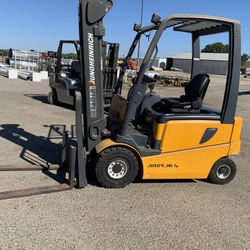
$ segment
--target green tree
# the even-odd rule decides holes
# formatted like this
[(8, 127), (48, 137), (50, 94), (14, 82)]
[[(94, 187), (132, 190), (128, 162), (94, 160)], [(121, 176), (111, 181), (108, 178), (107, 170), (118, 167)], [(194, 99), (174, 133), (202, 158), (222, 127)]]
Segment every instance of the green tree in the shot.
[(250, 59), (250, 55), (249, 55), (245, 53), (241, 56), (241, 63), (244, 64)]
[(0, 49), (0, 55), (2, 55), (6, 56), (8, 54), (8, 50), (6, 49)]
[(62, 54), (62, 57), (66, 59), (70, 59), (77, 60), (78, 58), (77, 54), (73, 53), (65, 53), (67, 54)]
[(220, 42), (216, 42), (218, 43), (209, 44), (200, 52), (209, 53), (228, 53), (229, 51), (229, 46), (228, 44), (224, 44)]

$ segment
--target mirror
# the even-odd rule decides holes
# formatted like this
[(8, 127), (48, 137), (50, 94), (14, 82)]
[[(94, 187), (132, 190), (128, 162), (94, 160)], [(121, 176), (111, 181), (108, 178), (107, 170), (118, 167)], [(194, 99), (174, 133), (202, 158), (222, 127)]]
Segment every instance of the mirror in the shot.
[(142, 27), (138, 24), (134, 24), (133, 30), (137, 32), (140, 32), (141, 28)]
[(159, 15), (155, 14), (153, 14), (151, 21), (153, 24), (158, 25), (160, 23), (161, 17)]

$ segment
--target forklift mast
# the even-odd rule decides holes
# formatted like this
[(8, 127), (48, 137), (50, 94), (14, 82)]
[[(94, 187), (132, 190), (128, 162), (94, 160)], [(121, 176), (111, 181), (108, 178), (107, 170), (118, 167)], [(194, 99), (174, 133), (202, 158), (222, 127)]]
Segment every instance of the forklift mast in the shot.
[(79, 11), (79, 29), (80, 37), (81, 57), (82, 77), (80, 86), (80, 90), (82, 99), (82, 109), (84, 124), (84, 146), (87, 152), (91, 151), (101, 139), (102, 133), (106, 126), (106, 120), (104, 116), (103, 109), (104, 104), (103, 101), (103, 72), (104, 64), (102, 54), (103, 56), (103, 38), (105, 34), (105, 30), (103, 26), (103, 19), (112, 7), (113, 3), (111, 0), (80, 0)]
[(108, 108), (111, 104), (111, 102), (112, 96), (116, 88), (117, 84), (117, 80), (118, 72), (117, 65), (119, 50), (119, 45), (118, 43), (114, 43), (104, 42), (103, 45), (103, 59), (105, 63), (104, 62), (103, 77), (104, 75), (103, 84), (104, 90), (103, 94), (104, 100), (104, 108)]

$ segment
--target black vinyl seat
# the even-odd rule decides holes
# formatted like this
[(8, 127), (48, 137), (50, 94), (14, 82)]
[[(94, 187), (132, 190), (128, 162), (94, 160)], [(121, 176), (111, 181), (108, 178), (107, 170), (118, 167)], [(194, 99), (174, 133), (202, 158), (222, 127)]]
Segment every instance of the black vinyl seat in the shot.
[(74, 77), (79, 77), (81, 73), (81, 66), (79, 61), (73, 61), (71, 64), (71, 76)]
[(205, 96), (210, 80), (209, 75), (205, 73), (199, 74), (194, 77), (185, 88), (185, 94), (179, 98), (172, 98), (162, 99), (152, 105), (147, 106), (144, 110), (141, 116), (144, 122), (152, 127), (154, 121), (160, 123), (164, 123), (170, 120), (186, 119), (190, 117), (193, 119), (198, 119), (205, 116), (209, 119), (218, 119), (218, 115), (210, 114), (211, 113), (205, 114), (201, 113), (203, 100)]
[(185, 95), (184, 95), (179, 98), (162, 99), (162, 103), (165, 107), (165, 111), (163, 113), (169, 112), (172, 113), (176, 113), (194, 111), (198, 112), (201, 110), (203, 101), (204, 98), (210, 81), (209, 75), (206, 73), (201, 73), (203, 74), (199, 74), (192, 78), (188, 84), (185, 88)]

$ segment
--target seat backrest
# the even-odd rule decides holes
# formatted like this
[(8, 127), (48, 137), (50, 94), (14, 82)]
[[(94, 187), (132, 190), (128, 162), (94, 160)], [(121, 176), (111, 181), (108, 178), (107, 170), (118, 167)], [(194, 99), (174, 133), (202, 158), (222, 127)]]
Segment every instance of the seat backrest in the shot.
[(185, 88), (185, 101), (190, 102), (192, 102), (199, 98), (200, 98), (203, 100), (207, 90), (210, 80), (209, 75), (206, 73), (201, 73), (203, 74), (199, 74), (192, 78), (189, 83)]
[(72, 61), (71, 65), (72, 71), (76, 74), (80, 74), (81, 72), (81, 66), (79, 61)]

